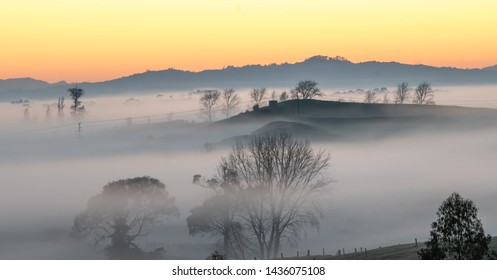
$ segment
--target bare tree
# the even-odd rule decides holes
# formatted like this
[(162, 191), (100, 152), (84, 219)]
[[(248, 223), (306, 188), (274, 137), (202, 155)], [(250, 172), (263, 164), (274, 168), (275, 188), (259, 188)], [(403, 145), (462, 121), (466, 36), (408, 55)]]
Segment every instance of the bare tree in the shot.
[(287, 134), (273, 134), (267, 135), (254, 136), (246, 143), (238, 142), (233, 148), (232, 152), (221, 160), (219, 170), (229, 171), (230, 179), (228, 184), (231, 192), (236, 196), (236, 200), (242, 209), (239, 215), (249, 241), (249, 248), (256, 252), (259, 258), (276, 258), (284, 240), (294, 245), (298, 241), (301, 233), (305, 230), (318, 227), (321, 213), (317, 203), (317, 197), (330, 181), (323, 171), (328, 166), (330, 155), (321, 150), (315, 154), (307, 141), (294, 139)]
[(58, 118), (61, 119), (65, 116), (64, 115), (63, 111), (65, 106), (64, 101), (64, 97), (60, 97), (59, 96), (57, 105), (58, 113)]
[(164, 251), (159, 248), (150, 254), (142, 251), (136, 244), (137, 239), (148, 235), (151, 226), (161, 222), (169, 216), (178, 216), (179, 212), (174, 203), (174, 198), (170, 197), (163, 183), (156, 179), (148, 177), (138, 177), (110, 182), (104, 186), (102, 193), (90, 198), (86, 211), (78, 215), (75, 219), (70, 234), (74, 238), (90, 238), (95, 246), (106, 244), (105, 249), (111, 259), (127, 259), (156, 258)]
[(216, 105), (218, 101), (220, 96), (220, 92), (217, 90), (205, 90), (201, 98), (200, 97), (200, 102), (210, 122), (213, 118), (213, 109), (215, 105)]
[(407, 82), (403, 82), (397, 86), (397, 89), (395, 93), (395, 104), (403, 104), (408, 100), (410, 92), (410, 90)]
[(299, 81), (298, 85), (291, 91), (292, 97), (292, 98), (297, 99), (312, 99), (318, 96), (322, 96), (323, 94), (319, 88), (317, 87), (318, 83), (316, 81), (310, 80), (306, 80), (302, 81)]
[(414, 93), (414, 98), (413, 103), (422, 105), (423, 104), (434, 104), (433, 100), (434, 96), (432, 87), (431, 87), (430, 83), (424, 82), (420, 84), (419, 84)]
[(73, 101), (73, 105), (71, 106), (72, 112), (75, 115), (77, 115), (84, 112), (85, 108), (84, 107), (81, 103), (80, 98), (84, 95), (85, 91), (83, 89), (79, 88), (77, 86), (73, 88), (69, 88), (68, 91), (70, 94), (70, 96)]
[(222, 94), (221, 96), (222, 100), (222, 109), (225, 114), (226, 114), (226, 118), (229, 118), (233, 112), (238, 107), (240, 103), (240, 99), (238, 95), (239, 94), (236, 94), (234, 89), (225, 89)]
[(260, 107), (261, 106), (266, 94), (266, 88), (253, 88), (250, 93), (250, 96), (253, 102), (254, 106)]
[(276, 91), (273, 90), (271, 94), (271, 100), (277, 100), (277, 95)]
[(279, 99), (281, 102), (288, 100), (288, 95), (286, 91), (284, 91), (280, 94)]
[(377, 99), (378, 92), (372, 89), (368, 90), (365, 93), (364, 103), (376, 103)]

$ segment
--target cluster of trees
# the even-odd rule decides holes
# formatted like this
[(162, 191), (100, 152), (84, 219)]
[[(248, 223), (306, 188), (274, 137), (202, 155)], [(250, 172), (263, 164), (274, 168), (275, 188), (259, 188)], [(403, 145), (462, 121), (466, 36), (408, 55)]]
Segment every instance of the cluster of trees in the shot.
[[(414, 104), (425, 105), (434, 104), (434, 91), (432, 88), (430, 83), (424, 82), (419, 84), (414, 90), (408, 87), (408, 82), (403, 82), (398, 85), (394, 94), (394, 104), (404, 104), (410, 101)], [(365, 92), (364, 103), (377, 103), (378, 99), (379, 92), (372, 89)], [(387, 94), (385, 94), (382, 103), (390, 103)]]
[[(421, 105), (426, 104), (434, 104), (433, 97), (434, 99), (434, 92), (430, 84), (431, 83), (423, 82), (416, 87), (413, 92), (412, 103)], [(409, 101), (412, 91), (409, 87), (407, 82), (403, 82), (398, 85), (395, 94), (395, 104), (403, 104)]]
[(221, 109), (224, 114), (228, 118), (234, 113), (240, 104), (240, 98), (234, 89), (225, 89), (222, 93), (218, 90), (206, 90), (200, 91), (203, 93), (200, 99), (200, 103), (202, 106), (203, 110), (209, 121), (213, 121), (215, 107), (220, 101), (221, 105)]
[[(72, 116), (76, 118), (76, 119), (82, 116), (85, 112), (85, 108), (80, 99), (85, 93), (84, 89), (76, 87), (68, 88), (69, 96), (72, 100), (71, 111)], [(51, 120), (52, 116), (52, 112), (51, 108), (56, 106), (57, 110), (57, 115), (58, 119), (64, 119), (65, 97), (58, 97), (57, 103), (51, 104), (42, 104), (45, 109), (45, 120)], [(30, 108), (29, 104), (25, 104), (24, 117), (25, 121), (30, 119)]]
[(330, 181), (324, 171), (328, 165), (330, 157), (325, 151), (314, 152), (308, 142), (293, 138), (287, 134), (272, 134), (251, 137), (247, 142), (238, 142), (227, 156), (223, 157), (218, 167), (218, 176), (211, 179), (204, 179), (199, 175), (194, 176), (193, 182), (212, 190), (214, 194), (201, 205), (191, 210), (191, 214), (187, 219), (190, 235), (205, 234), (219, 235), (223, 241), (222, 252), (227, 259), (245, 259), (255, 257), (262, 259), (276, 258), (284, 243), (296, 244), (303, 231), (318, 227), (321, 215), (317, 198)]
[[(206, 180), (200, 175), (194, 175), (193, 183), (212, 190), (212, 196), (193, 209), (186, 220), (190, 235), (209, 234), (222, 238), (222, 246), (209, 258), (214, 259), (249, 259), (255, 256), (261, 259), (277, 258), (282, 246), (286, 244), (296, 244), (304, 231), (318, 228), (322, 216), (319, 206), (319, 197), (331, 181), (325, 172), (330, 160), (329, 154), (324, 151), (314, 152), (307, 141), (297, 139), (285, 134), (267, 134), (252, 137), (246, 141), (235, 144), (231, 152), (222, 158), (218, 166), (218, 176)], [(70, 235), (74, 238), (84, 238), (97, 248), (103, 248), (110, 259), (160, 259), (166, 251), (161, 247), (147, 252), (140, 248), (139, 241), (150, 233), (151, 228), (170, 217), (179, 216), (179, 211), (163, 183), (154, 178), (145, 176), (110, 182), (105, 185), (101, 193), (90, 198), (86, 210), (75, 218)], [(431, 226), (430, 238), (425, 247), (418, 252), (419, 258), (424, 260), (439, 259), (473, 260), (480, 259), (497, 259), (497, 253), (488, 249), (492, 238), (484, 232), (475, 202), (463, 198), (460, 194), (454, 193), (437, 209), (437, 219)]]
[[(200, 206), (193, 208), (187, 220), (188, 229), (191, 235), (204, 234), (212, 234), (222, 237), (224, 243), (220, 254), (223, 258), (238, 259), (246, 259), (255, 256), (262, 259), (275, 258), (284, 243), (295, 244), (303, 232), (319, 225), (321, 213), (317, 203), (319, 195), (330, 181), (324, 172), (329, 163), (330, 156), (324, 151), (314, 152), (307, 141), (295, 139), (286, 134), (252, 136), (247, 142), (238, 142), (227, 156), (222, 158), (218, 167), (219, 173), (217, 177), (207, 180), (198, 175), (194, 175), (194, 183), (207, 187), (213, 191), (213, 195)], [(87, 239), (94, 248), (103, 248), (110, 259), (148, 259), (161, 258), (165, 251), (162, 247), (146, 253), (139, 246), (140, 239), (147, 236), (153, 226), (162, 222), (167, 218), (180, 215), (178, 209), (162, 182), (154, 178), (144, 176), (111, 182), (105, 185), (101, 193), (90, 198), (86, 210), (75, 218), (70, 234), (72, 238)]]
[[(227, 89), (222, 92), (215, 90), (205, 90), (201, 91), (203, 94), (200, 99), (202, 107), (209, 121), (213, 121), (214, 108), (220, 102), (221, 109), (228, 119), (237, 109), (240, 104), (240, 97), (236, 94), (234, 89)], [(434, 104), (434, 91), (430, 83), (426, 82), (421, 83), (414, 89), (410, 89), (407, 82), (402, 82), (397, 87), (394, 98), (394, 104), (404, 104), (410, 101), (414, 104)], [(285, 90), (278, 95), (274, 90), (270, 98), (273, 100), (285, 101), (289, 99), (302, 100), (313, 99), (324, 95), (319, 87), (317, 82), (312, 80), (303, 80), (298, 82), (297, 86), (288, 93)], [(266, 88), (254, 88), (248, 93), (254, 110), (259, 109), (267, 98), (268, 92)], [(376, 103), (378, 100), (379, 91), (371, 89), (365, 92), (364, 103)], [(389, 97), (385, 94), (383, 99), (383, 103), (390, 103)]]
[[(200, 102), (203, 112), (209, 121), (213, 121), (216, 106), (218, 106), (228, 119), (238, 108), (241, 103), (241, 99), (234, 89), (226, 89), (222, 91), (216, 90), (206, 90), (196, 91), (197, 93), (201, 93)], [(310, 80), (299, 81), (296, 87), (291, 90), (289, 95), (285, 90), (278, 95), (274, 90), (271, 94), (270, 98), (273, 100), (285, 101), (290, 98), (298, 100), (303, 99), (312, 99), (323, 95), (322, 91), (319, 88), (317, 82)], [(252, 108), (255, 110), (259, 109), (267, 99), (269, 94), (266, 88), (262, 87), (263, 88), (253, 88), (249, 93), (249, 97), (252, 104)]]

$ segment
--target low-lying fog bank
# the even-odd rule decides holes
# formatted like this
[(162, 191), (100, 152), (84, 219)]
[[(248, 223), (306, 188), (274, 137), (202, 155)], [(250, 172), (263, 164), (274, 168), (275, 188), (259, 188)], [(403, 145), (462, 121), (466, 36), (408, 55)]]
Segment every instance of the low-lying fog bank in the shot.
[[(255, 123), (221, 126), (213, 126), (201, 123), (197, 115), (186, 122), (179, 116), (168, 123), (165, 119), (128, 123), (124, 120), (83, 125), (82, 130), (67, 115), (67, 122), (48, 124), (40, 119), (25, 125), (18, 107), (15, 112), (6, 109), (7, 115), (2, 115), (0, 143), (0, 259), (90, 259), (105, 258), (102, 252), (94, 251), (86, 242), (70, 240), (68, 236), (75, 217), (86, 209), (89, 198), (101, 192), (104, 185), (111, 181), (146, 175), (159, 179), (173, 198), (180, 212), (180, 217), (170, 217), (161, 225), (153, 228), (150, 235), (139, 243), (144, 248), (166, 247), (166, 258), (204, 259), (214, 250), (219, 238), (189, 236), (186, 221), (191, 209), (213, 195), (209, 191), (192, 183), (193, 175), (200, 174), (210, 177), (215, 174), (221, 157), (227, 154), (236, 136), (248, 135), (268, 123)], [(296, 247), (282, 249), (284, 256), (296, 255), (296, 251), (319, 254), (323, 248), (332, 255), (339, 249), (370, 248), (426, 240), (437, 209), (442, 201), (454, 191), (474, 201), (478, 208), (486, 233), (497, 235), (496, 204), (497, 194), (495, 168), (497, 161), (497, 127), (486, 123), (477, 129), (470, 129), (471, 125), (452, 125), (450, 129), (411, 129), (407, 127), (381, 137), (361, 137), (362, 141), (353, 141), (349, 138), (318, 139), (310, 142), (314, 150), (325, 149), (331, 153), (331, 166), (326, 170), (335, 181), (321, 200), (324, 212), (319, 232), (309, 231)], [(126, 116), (122, 111), (127, 105), (114, 106), (99, 100), (89, 110), (88, 120), (119, 118)], [(161, 103), (157, 103), (157, 110), (137, 104), (136, 115), (160, 112)], [(12, 104), (2, 104), (0, 108), (14, 108)], [(365, 124), (373, 132), (376, 124)], [(198, 109), (198, 100), (189, 107)], [(314, 123), (320, 129), (333, 129)], [(102, 103), (101, 111), (96, 108)]]

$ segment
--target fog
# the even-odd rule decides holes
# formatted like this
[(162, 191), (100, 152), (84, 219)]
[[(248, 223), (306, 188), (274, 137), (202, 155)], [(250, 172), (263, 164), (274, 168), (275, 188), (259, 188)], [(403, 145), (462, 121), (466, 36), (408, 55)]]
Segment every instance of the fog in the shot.
[[(229, 152), (230, 148), (225, 139), (249, 134), (266, 123), (254, 123), (214, 128), (204, 122), (197, 96), (179, 92), (161, 95), (132, 95), (108, 97), (86, 97), (82, 99), (87, 111), (83, 119), (73, 120), (69, 112), (67, 99), (64, 119), (58, 119), (56, 106), (51, 106), (51, 115), (47, 119), (45, 101), (31, 101), (29, 117), (24, 116), (25, 106), (18, 104), (0, 103), (0, 218), (0, 259), (91, 259), (106, 258), (101, 250), (94, 250), (84, 241), (73, 241), (68, 235), (75, 217), (85, 210), (89, 198), (101, 192), (104, 185), (110, 181), (146, 175), (159, 179), (174, 198), (181, 214), (179, 218), (170, 217), (161, 225), (153, 228), (150, 235), (139, 243), (145, 248), (155, 248), (157, 244), (166, 248), (166, 259), (204, 259), (214, 250), (219, 238), (207, 236), (189, 236), (186, 221), (190, 211), (212, 195), (210, 191), (191, 183), (193, 174), (201, 174), (208, 177), (215, 175), (220, 158)], [(479, 208), (479, 216), (487, 233), (497, 235), (497, 222), (493, 216), (497, 209), (496, 201), (497, 131), (496, 126), (486, 125), (475, 129), (456, 126), (442, 132), (403, 129), (401, 133), (355, 141), (345, 139), (329, 141), (310, 141), (314, 149), (325, 149), (331, 153), (331, 166), (326, 170), (334, 180), (321, 200), (324, 214), (319, 232), (310, 230), (296, 247), (283, 247), (283, 255), (290, 256), (308, 249), (317, 254), (323, 249), (333, 254), (344, 247), (347, 252), (362, 247), (371, 248), (427, 240), (431, 222), (435, 221), (437, 207), (453, 192), (459, 192), (463, 197), (473, 200)], [(493, 108), (497, 107), (497, 87), (477, 87), (439, 88), (435, 93), (435, 103), (440, 104)], [(247, 90), (241, 90), (242, 102), (239, 111), (246, 111), (251, 105), (246, 95)], [(327, 89), (325, 99), (336, 100), (340, 97)], [(362, 100), (362, 96), (350, 94), (345, 99)], [(205, 149), (205, 143), (212, 143), (214, 148), (211, 152)], [(222, 119), (222, 112), (217, 112), (216, 120)]]
[[(473, 200), (479, 208), (479, 215), (487, 233), (495, 235), (497, 231), (497, 223), (494, 214), (497, 210), (495, 202), (497, 198), (495, 167), (497, 163), (497, 130), (467, 134), (462, 133), (445, 133), (426, 135), (420, 134), (373, 142), (348, 144), (342, 143), (321, 146), (331, 151), (333, 156), (330, 171), (336, 180), (331, 189), (326, 203), (325, 218), (320, 231), (309, 235), (299, 248), (301, 253), (309, 249), (318, 254), (323, 247), (332, 254), (343, 248), (348, 252), (353, 252), (355, 248), (365, 247), (369, 249), (381, 246), (409, 243), (413, 243), (415, 239), (428, 240), (430, 224), (436, 220), (436, 211), (442, 202), (453, 192), (459, 192), (463, 197)], [(289, 250), (288, 254), (296, 254), (295, 250)]]
[[(481, 86), (445, 86), (439, 87), (435, 85), (432, 85), (434, 92), (434, 102), (439, 105), (462, 106), (467, 107), (490, 108), (497, 109), (497, 86), (493, 85)], [(349, 102), (363, 102), (364, 98), (364, 92), (357, 91), (357, 89), (341, 88), (343, 89), (332, 90), (328, 90), (327, 99), (332, 100), (341, 100)], [(378, 93), (376, 100), (377, 103), (381, 103), (385, 95), (391, 104), (395, 99), (395, 88), (389, 87), (387, 93)], [(410, 83), (411, 92), (416, 85), (411, 85)], [(362, 90), (368, 90), (367, 88)]]

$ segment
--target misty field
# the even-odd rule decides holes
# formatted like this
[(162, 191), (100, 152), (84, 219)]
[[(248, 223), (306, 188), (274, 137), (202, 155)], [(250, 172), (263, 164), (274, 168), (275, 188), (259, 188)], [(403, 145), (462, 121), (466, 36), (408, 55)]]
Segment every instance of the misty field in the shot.
[[(88, 114), (83, 119), (73, 120), (68, 112), (62, 119), (57, 118), (55, 106), (48, 116), (46, 105), (53, 101), (33, 101), (27, 118), (25, 108), (18, 104), (1, 103), (0, 162), (1, 177), (0, 200), (0, 259), (106, 259), (103, 250), (90, 247), (87, 241), (68, 238), (76, 216), (86, 210), (89, 198), (102, 192), (102, 187), (111, 181), (148, 175), (163, 182), (180, 215), (172, 215), (150, 228), (150, 233), (136, 242), (144, 251), (164, 247), (166, 259), (204, 259), (223, 246), (220, 237), (209, 234), (190, 236), (186, 221), (193, 208), (200, 205), (213, 195), (212, 191), (192, 182), (193, 176), (200, 173), (205, 179), (217, 175), (221, 158), (229, 154), (237, 139), (242, 139), (272, 123), (271, 129), (280, 129), (282, 124), (291, 133), (307, 138), (313, 150), (330, 152), (331, 158), (324, 172), (333, 180), (319, 196), (322, 215), (318, 231), (309, 227), (292, 246), (284, 245), (279, 252), (292, 257), (296, 251), (329, 252), (334, 254), (340, 249), (369, 248), (414, 242), (415, 238), (421, 243), (429, 238), (429, 227), (441, 202), (454, 191), (476, 202), (485, 231), (493, 236), (497, 233), (496, 206), (497, 127), (492, 110), (484, 111), (481, 116), (475, 111), (452, 116), (441, 114), (434, 118), (423, 115), (413, 119), (368, 115), (361, 111), (350, 112), (365, 115), (350, 121), (326, 120), (301, 106), (300, 115), (255, 114), (248, 98), (243, 96), (235, 117), (225, 121), (222, 112), (216, 112), (213, 123), (209, 123), (201, 112), (198, 97), (181, 92), (161, 95), (98, 97), (83, 97)], [(491, 109), (496, 105), (485, 101), (494, 99), (495, 88), (485, 88), (470, 101), (466, 99), (468, 86), (437, 91), (437, 104), (478, 106), (484, 104)], [(362, 100), (362, 96), (329, 93), (322, 100), (336, 100), (347, 96), (343, 103)], [(371, 104), (374, 109), (374, 113), (404, 106)]]

